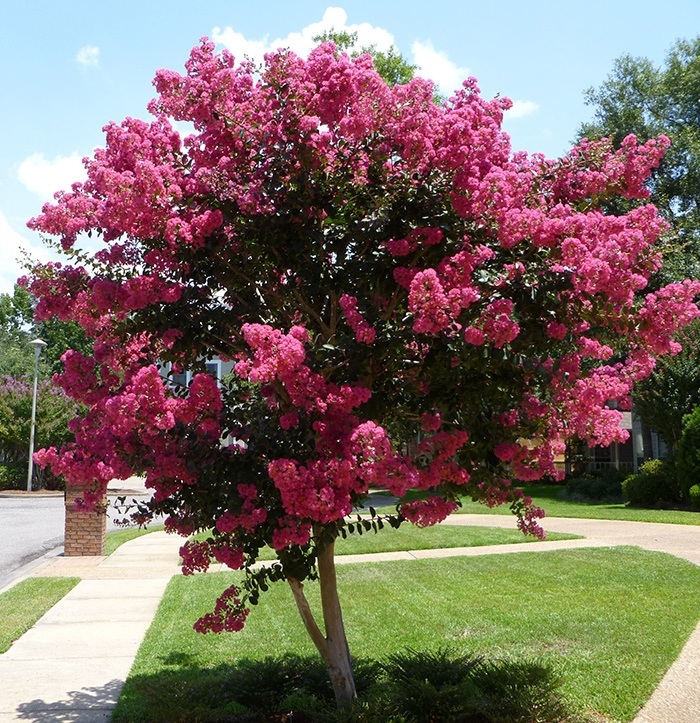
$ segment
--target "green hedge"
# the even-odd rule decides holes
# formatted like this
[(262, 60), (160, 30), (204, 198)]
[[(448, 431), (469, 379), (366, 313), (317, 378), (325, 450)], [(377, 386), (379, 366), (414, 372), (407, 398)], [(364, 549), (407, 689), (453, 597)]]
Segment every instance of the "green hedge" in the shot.
[(680, 495), (672, 461), (668, 460), (649, 460), (640, 466), (638, 473), (630, 475), (623, 481), (622, 488), (625, 499), (629, 504), (649, 507), (664, 507), (674, 505), (680, 502)]

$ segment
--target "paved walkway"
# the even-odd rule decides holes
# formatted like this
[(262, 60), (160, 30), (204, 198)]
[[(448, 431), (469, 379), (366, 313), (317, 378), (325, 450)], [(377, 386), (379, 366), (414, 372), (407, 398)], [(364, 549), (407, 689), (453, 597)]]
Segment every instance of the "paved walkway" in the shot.
[[(31, 576), (78, 576), (82, 581), (0, 658), (0, 722), (19, 721), (78, 723), (108, 720), (137, 652), (171, 575), (178, 573), (177, 561), (182, 539), (157, 532), (127, 542), (110, 557), (54, 558), (32, 571)], [(586, 539), (483, 547), (339, 557), (337, 563), (467, 555), (506, 554), (527, 551), (630, 544), (677, 555), (700, 565), (700, 527), (627, 522), (547, 518), (547, 530), (585, 535)], [(636, 721), (634, 723), (698, 723), (700, 719), (700, 624)], [(487, 515), (454, 515), (449, 524), (513, 527), (512, 517)]]

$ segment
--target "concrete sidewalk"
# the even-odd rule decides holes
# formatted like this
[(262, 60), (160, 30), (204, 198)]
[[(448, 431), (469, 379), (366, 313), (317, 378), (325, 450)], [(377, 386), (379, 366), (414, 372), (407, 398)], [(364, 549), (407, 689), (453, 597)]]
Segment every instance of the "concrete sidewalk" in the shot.
[(57, 557), (32, 571), (31, 576), (73, 576), (81, 578), (81, 582), (46, 614), (0, 658), (0, 721), (18, 721), (88, 723), (109, 719), (143, 638), (152, 621), (168, 581), (178, 571), (179, 549), (183, 539), (156, 532), (133, 540), (118, 548), (110, 557)]
[[(110, 557), (55, 558), (32, 571), (31, 576), (80, 576), (81, 582), (0, 658), (0, 722), (19, 721), (78, 723), (108, 720), (170, 577), (178, 572), (178, 551), (183, 539), (157, 531), (126, 543)], [(700, 565), (700, 527), (600, 520), (546, 519), (547, 530), (584, 535), (586, 539), (465, 548), (337, 557), (337, 564), (464, 555), (513, 554), (518, 552), (623, 545), (633, 545), (674, 554)], [(698, 723), (700, 719), (700, 626), (634, 723)], [(513, 517), (490, 515), (453, 515), (445, 524), (470, 525), (513, 528)]]

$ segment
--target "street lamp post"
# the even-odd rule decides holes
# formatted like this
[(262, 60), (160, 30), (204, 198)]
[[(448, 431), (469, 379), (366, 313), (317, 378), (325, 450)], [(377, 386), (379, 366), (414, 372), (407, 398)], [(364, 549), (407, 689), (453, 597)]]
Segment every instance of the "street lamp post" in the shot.
[(35, 430), (38, 382), (38, 367), (39, 357), (42, 349), (47, 346), (46, 342), (38, 338), (28, 343), (34, 348), (35, 359), (32, 411), (30, 433), (29, 461), (28, 466), (27, 491), (32, 492), (33, 463)]

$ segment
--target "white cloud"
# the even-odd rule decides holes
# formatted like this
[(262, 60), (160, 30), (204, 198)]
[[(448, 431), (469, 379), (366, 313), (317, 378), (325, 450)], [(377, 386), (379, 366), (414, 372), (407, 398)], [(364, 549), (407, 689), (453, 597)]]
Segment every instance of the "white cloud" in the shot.
[[(348, 24), (348, 16), (346, 11), (339, 7), (328, 7), (320, 21), (308, 25), (299, 32), (293, 32), (285, 37), (272, 40), (268, 36), (258, 39), (249, 39), (229, 26), (223, 28), (215, 27), (212, 32), (212, 39), (232, 52), (239, 61), (245, 56), (258, 63), (262, 63), (264, 54), (282, 48), (288, 48), (304, 58), (316, 45), (314, 38), (327, 31), (334, 30), (340, 32), (357, 33), (356, 48), (374, 46), (379, 50), (385, 52), (396, 44), (393, 35), (385, 29), (368, 23)], [(413, 61), (417, 68), (417, 74), (433, 80), (442, 92), (448, 94), (461, 87), (462, 81), (470, 75), (468, 68), (459, 67), (443, 52), (435, 49), (431, 41), (415, 41), (412, 47)]]
[(370, 25), (369, 23), (347, 24), (348, 17), (344, 9), (337, 7), (328, 7), (320, 21), (308, 25), (299, 32), (292, 32), (284, 38), (278, 38), (270, 41), (268, 35), (261, 39), (249, 40), (229, 26), (223, 29), (215, 27), (212, 32), (212, 39), (230, 50), (238, 60), (246, 56), (258, 63), (262, 63), (264, 54), (282, 48), (288, 48), (301, 56), (306, 56), (316, 45), (314, 38), (329, 30), (344, 31), (350, 33), (356, 32), (358, 37), (356, 45), (360, 47), (375, 45), (378, 50), (385, 52), (395, 44), (393, 35), (383, 28)]
[(69, 156), (58, 156), (52, 159), (46, 159), (42, 153), (36, 153), (23, 161), (18, 168), (18, 178), (26, 188), (47, 201), (52, 199), (56, 191), (63, 190), (69, 190), (73, 182), (86, 180), (86, 173), (80, 154), (73, 154)]
[(86, 45), (79, 50), (75, 58), (77, 63), (85, 67), (95, 67), (99, 65), (100, 50), (98, 46)]
[(434, 49), (432, 41), (415, 41), (412, 46), (414, 62), (417, 67), (417, 75), (434, 81), (442, 93), (449, 94), (462, 87), (462, 83), (469, 75), (469, 69), (457, 66), (454, 62), (449, 59), (445, 52)]
[(512, 106), (505, 114), (505, 119), (516, 119), (525, 117), (533, 114), (539, 110), (539, 105), (532, 101), (514, 100)]
[(3, 262), (0, 266), (0, 293), (7, 293), (12, 294), (14, 285), (18, 277), (22, 276), (26, 271), (23, 267), (23, 252), (28, 253), (34, 260), (45, 261), (49, 259), (49, 251), (44, 246), (35, 246), (27, 239), (13, 229), (4, 215), (0, 211), (0, 252), (3, 258)]

